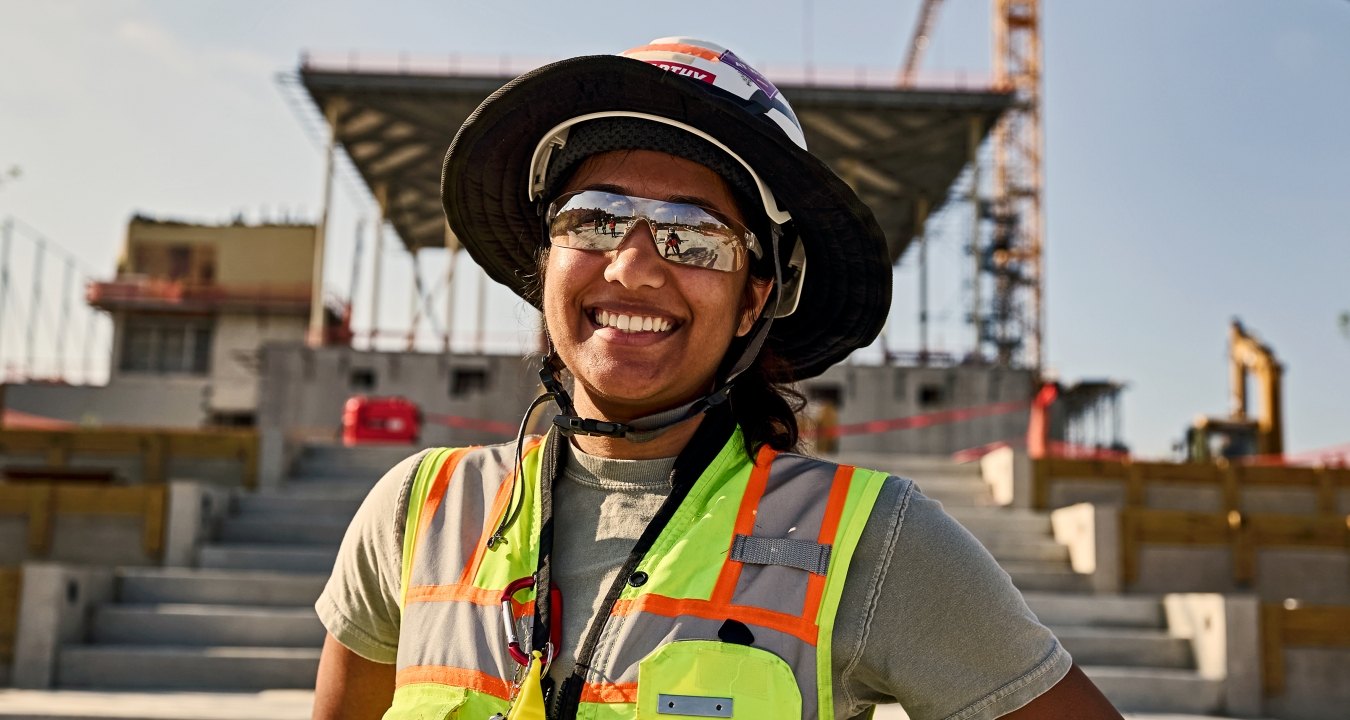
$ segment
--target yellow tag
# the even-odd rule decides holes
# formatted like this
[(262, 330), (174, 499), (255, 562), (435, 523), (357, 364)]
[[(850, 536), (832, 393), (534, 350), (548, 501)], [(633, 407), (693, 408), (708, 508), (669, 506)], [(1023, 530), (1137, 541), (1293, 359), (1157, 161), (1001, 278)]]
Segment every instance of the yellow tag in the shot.
[(546, 720), (545, 704), (541, 686), (542, 653), (534, 651), (525, 676), (521, 683), (520, 690), (514, 700), (508, 713), (507, 720)]

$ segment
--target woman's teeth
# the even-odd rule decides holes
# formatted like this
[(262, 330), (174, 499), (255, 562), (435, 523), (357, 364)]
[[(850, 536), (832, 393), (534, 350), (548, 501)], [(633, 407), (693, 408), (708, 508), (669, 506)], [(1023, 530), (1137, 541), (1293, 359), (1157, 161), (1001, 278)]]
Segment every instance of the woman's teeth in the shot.
[(637, 332), (665, 332), (671, 328), (671, 322), (666, 319), (614, 313), (603, 310), (597, 310), (594, 314), (595, 322), (601, 326), (612, 327), (626, 333)]

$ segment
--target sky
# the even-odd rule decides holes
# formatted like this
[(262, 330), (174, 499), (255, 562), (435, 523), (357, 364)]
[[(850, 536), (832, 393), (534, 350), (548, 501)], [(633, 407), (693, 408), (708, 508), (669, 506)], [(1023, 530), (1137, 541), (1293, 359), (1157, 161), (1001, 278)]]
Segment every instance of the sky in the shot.
[[(1235, 316), (1270, 344), (1285, 365), (1286, 446), (1295, 453), (1350, 442), (1350, 338), (1337, 323), (1350, 298), (1350, 0), (1142, 0), (1131, 3), (1043, 1), (1047, 367), (1062, 380), (1109, 378), (1125, 382), (1123, 438), (1142, 455), (1165, 456), (1194, 417), (1228, 410), (1226, 327)], [(569, 55), (615, 52), (672, 33), (704, 37), (726, 46), (773, 78), (835, 72), (883, 76), (900, 68), (920, 3), (861, 0), (644, 3), (337, 1), (0, 0), (0, 218), (15, 219), (0, 329), (0, 367), (22, 373), (31, 355), (35, 373), (97, 379), (106, 373), (109, 324), (82, 306), (81, 281), (112, 276), (128, 219), (135, 213), (203, 221), (315, 218), (322, 193), (323, 139), (312, 109), (282, 77), (294, 74), (303, 53), (390, 61), (401, 56), (433, 62), (473, 59), (524, 68)], [(930, 263), (933, 348), (961, 353), (968, 349), (967, 207), (952, 205), (933, 220)], [(479, 347), (477, 297), (487, 297), (481, 346), (503, 352), (529, 343), (537, 320), (512, 296), (461, 262), (456, 281), (455, 345)], [(930, 78), (990, 76), (990, 1), (946, 0), (921, 67)], [(373, 202), (349, 166), (339, 162), (325, 268), (325, 290), (347, 296), (360, 220), (373, 213)], [(891, 348), (918, 348), (916, 260), (911, 253), (895, 268), (895, 304), (886, 330)], [(408, 257), (388, 243), (379, 325), (406, 329), (410, 312)], [(356, 328), (368, 327), (370, 253), (365, 251), (356, 297)], [(424, 277), (432, 287), (444, 274), (445, 252), (424, 257)], [(35, 280), (41, 289), (33, 345), (27, 344)], [(880, 355), (875, 347), (855, 354), (862, 363)]]

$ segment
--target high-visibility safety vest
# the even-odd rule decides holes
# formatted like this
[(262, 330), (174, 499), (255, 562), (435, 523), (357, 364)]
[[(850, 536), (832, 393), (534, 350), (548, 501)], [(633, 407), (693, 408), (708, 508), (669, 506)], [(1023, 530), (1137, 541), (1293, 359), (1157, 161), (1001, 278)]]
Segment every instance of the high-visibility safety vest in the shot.
[[(831, 640), (836, 611), (854, 549), (886, 475), (762, 448), (751, 461), (738, 428), (693, 484), (635, 568), (609, 612), (584, 677), (575, 717), (596, 720), (724, 717), (756, 720), (832, 719)], [(385, 719), (488, 720), (495, 713), (507, 713), (520, 667), (508, 652), (500, 600), (506, 586), (537, 571), (541, 518), (540, 441), (529, 440), (522, 460), (524, 481), (514, 491), (515, 445), (428, 451), (417, 471), (407, 507), (400, 600), (402, 611), (394, 701)], [(521, 506), (502, 543), (486, 546), (513, 500)], [(527, 603), (521, 613), (533, 613), (533, 590), (516, 596)], [(738, 631), (730, 641), (718, 639), (729, 622)]]

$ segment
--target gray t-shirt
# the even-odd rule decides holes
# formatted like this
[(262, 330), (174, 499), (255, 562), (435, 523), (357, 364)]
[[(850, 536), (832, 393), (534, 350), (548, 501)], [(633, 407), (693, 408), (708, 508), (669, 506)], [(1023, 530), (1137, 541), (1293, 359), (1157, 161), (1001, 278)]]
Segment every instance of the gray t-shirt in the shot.
[[(844, 587), (833, 633), (833, 653), (835, 718), (862, 718), (873, 704), (900, 703), (913, 720), (981, 720), (1011, 713), (1050, 688), (1068, 672), (1072, 660), (1050, 631), (1038, 622), (1008, 577), (976, 539), (905, 478), (888, 478), (860, 539)], [(634, 543), (670, 491), (669, 478), (674, 458), (630, 462), (589, 456), (573, 449), (555, 487), (556, 523), (552, 575), (566, 592), (563, 621), (564, 654), (550, 671), (558, 679), (571, 673), (576, 649)], [(400, 463), (380, 480), (361, 507), (346, 534), (333, 574), (315, 607), (323, 624), (340, 643), (363, 657), (382, 664), (396, 661), (400, 614), (398, 606), (404, 509), (416, 467), (417, 455)]]

